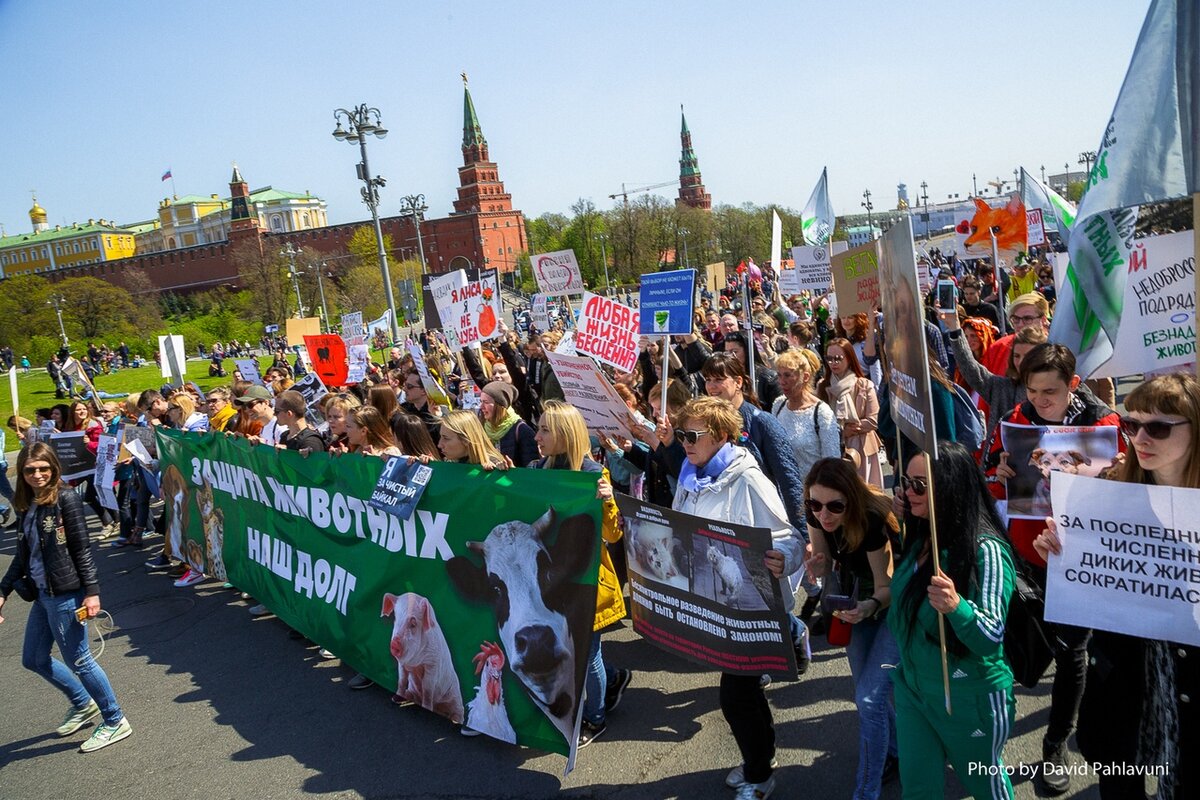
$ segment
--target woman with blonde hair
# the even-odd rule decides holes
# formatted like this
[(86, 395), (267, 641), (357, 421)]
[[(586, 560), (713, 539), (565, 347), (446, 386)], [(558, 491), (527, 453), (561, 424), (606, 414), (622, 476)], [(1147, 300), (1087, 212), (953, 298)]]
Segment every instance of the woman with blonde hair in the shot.
[(450, 412), (443, 418), (441, 435), (437, 446), (446, 461), (451, 462), (481, 465), (486, 469), (505, 468), (510, 465), (489, 439), (479, 418), (470, 411), (456, 410)]
[[(597, 589), (596, 612), (585, 681), (585, 697), (578, 746), (585, 747), (606, 731), (606, 711), (615, 707), (633, 675), (630, 670), (612, 670), (604, 663), (600, 642), (600, 630), (625, 617), (625, 605), (614, 567), (607, 547), (602, 547)], [(529, 466), (541, 469), (563, 469), (599, 474), (596, 498), (603, 501), (603, 541), (614, 544), (621, 539), (622, 534), (608, 470), (590, 457), (590, 442), (586, 424), (580, 412), (574, 407), (560, 401), (550, 400), (545, 403), (537, 426), (536, 441), (542, 457)]]
[(326, 451), (335, 454), (349, 451), (350, 447), (346, 434), (346, 421), (356, 408), (361, 407), (362, 403), (354, 395), (346, 393), (327, 395), (320, 401), (323, 405), (323, 413), (329, 428), (329, 440)]
[(207, 432), (209, 428), (209, 419), (205, 414), (197, 412), (195, 402), (187, 392), (176, 392), (168, 402), (168, 417), (173, 427), (180, 430), (194, 432)]

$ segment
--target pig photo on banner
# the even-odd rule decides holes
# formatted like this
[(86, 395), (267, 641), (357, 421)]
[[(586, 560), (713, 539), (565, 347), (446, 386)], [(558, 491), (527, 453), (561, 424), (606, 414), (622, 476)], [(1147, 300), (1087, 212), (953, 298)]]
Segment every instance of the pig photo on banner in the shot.
[[(262, 602), (287, 625), (338, 654), (342, 660), (396, 696), (496, 739), (567, 755), (571, 769), (581, 717), (585, 666), (594, 620), (601, 541), (596, 475), (571, 471), (512, 470), (488, 473), (477, 466), (437, 462), (414, 512), (407, 520), (371, 507), (369, 501), (385, 465), (380, 458), (278, 451), (220, 435), (160, 431), (158, 440), (169, 531), (179, 530), (181, 559), (210, 576), (221, 575)], [(555, 566), (549, 573), (538, 570), (542, 557)]]
[(1001, 426), (1001, 438), (1008, 464), (1017, 474), (1007, 481), (1007, 513), (1010, 518), (1043, 519), (1051, 514), (1051, 473), (1057, 472), (1095, 477), (1101, 475), (1112, 466), (1117, 454), (1119, 429), (1114, 426), (1085, 427), (1020, 425), (1004, 422)]
[(726, 672), (748, 675), (770, 674), (787, 679), (796, 678), (796, 662), (780, 582), (771, 575), (763, 562), (766, 551), (773, 548), (770, 530), (716, 522), (661, 507), (621, 494), (615, 495), (622, 516), (634, 630), (661, 649), (701, 665)]

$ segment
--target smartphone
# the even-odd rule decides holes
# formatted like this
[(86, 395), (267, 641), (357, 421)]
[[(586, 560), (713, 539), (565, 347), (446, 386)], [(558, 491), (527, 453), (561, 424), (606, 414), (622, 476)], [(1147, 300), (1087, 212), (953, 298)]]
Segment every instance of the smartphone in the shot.
[(80, 623), (86, 623), (89, 618), (88, 611), (86, 607), (80, 607), (75, 611), (75, 615), (77, 619)]
[(937, 306), (940, 311), (952, 312), (956, 310), (956, 287), (953, 281), (942, 279), (937, 282)]

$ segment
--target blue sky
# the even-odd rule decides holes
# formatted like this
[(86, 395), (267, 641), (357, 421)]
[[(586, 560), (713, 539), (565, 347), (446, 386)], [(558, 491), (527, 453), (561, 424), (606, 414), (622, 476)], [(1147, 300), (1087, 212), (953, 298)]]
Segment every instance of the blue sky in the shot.
[(368, 145), (373, 170), (387, 178), (382, 211), (394, 215), (404, 194), (424, 192), (432, 217), (449, 213), (461, 162), (462, 86), (459, 74), (465, 70), (490, 150), (516, 206), (530, 216), (568, 209), (581, 196), (606, 209), (619, 188), (673, 180), (678, 176), (680, 102), (685, 106), (704, 180), (716, 203), (802, 205), (825, 164), (837, 213), (859, 211), (862, 190), (870, 187), (877, 208), (893, 207), (899, 180), (915, 195), (924, 179), (932, 201), (971, 191), (971, 179), (1009, 178), (1017, 165), (1057, 172), (1099, 143), (1149, 3), (1145, 0), (1010, 0), (1003, 2), (614, 2), (583, 4), (555, 2), (208, 2), (199, 4), (0, 1), (0, 72), (8, 120), (0, 131), (0, 220), (9, 234), (28, 231), (31, 188), (55, 225), (101, 217), (126, 222), (150, 218), (171, 187), (159, 178), (170, 167), (178, 194), (225, 193), (235, 159), (250, 185), (312, 192), (327, 200), (331, 222), (366, 218), (354, 172), (358, 149), (332, 139), (333, 109), (365, 102), (380, 108), (390, 136)]

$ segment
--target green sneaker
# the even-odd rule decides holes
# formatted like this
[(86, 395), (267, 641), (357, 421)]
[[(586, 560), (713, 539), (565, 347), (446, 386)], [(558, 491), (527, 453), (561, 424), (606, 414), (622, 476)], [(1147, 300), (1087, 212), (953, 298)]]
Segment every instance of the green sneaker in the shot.
[(91, 720), (101, 713), (96, 701), (91, 700), (88, 705), (82, 708), (71, 708), (62, 723), (56, 730), (57, 735), (65, 737), (73, 734)]
[(117, 725), (112, 726), (105, 724), (98, 725), (91, 736), (80, 746), (80, 752), (88, 753), (105, 747), (128, 737), (133, 732), (127, 717), (123, 717)]

